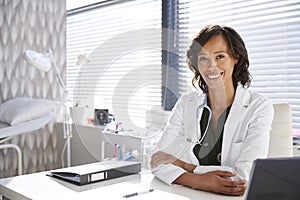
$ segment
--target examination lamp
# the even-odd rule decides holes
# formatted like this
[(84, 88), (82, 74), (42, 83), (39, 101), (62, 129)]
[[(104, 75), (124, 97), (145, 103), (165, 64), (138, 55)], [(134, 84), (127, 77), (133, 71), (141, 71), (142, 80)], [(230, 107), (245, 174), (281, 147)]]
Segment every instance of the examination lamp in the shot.
[(43, 54), (30, 50), (25, 51), (24, 55), (23, 56), (26, 61), (33, 66), (38, 69), (42, 71), (47, 72), (49, 71), (52, 65), (53, 65), (55, 70), (56, 76), (60, 84), (64, 91), (64, 100), (63, 104), (64, 108), (63, 110), (64, 112), (64, 118), (63, 125), (64, 137), (66, 140), (63, 151), (63, 153), (66, 146), (67, 148), (67, 166), (70, 167), (71, 163), (70, 139), (72, 138), (71, 124), (70, 123), (71, 117), (69, 109), (67, 105), (66, 99), (67, 97), (67, 91), (66, 86), (59, 71), (55, 61), (53, 55), (52, 51), (50, 49), (44, 54)]

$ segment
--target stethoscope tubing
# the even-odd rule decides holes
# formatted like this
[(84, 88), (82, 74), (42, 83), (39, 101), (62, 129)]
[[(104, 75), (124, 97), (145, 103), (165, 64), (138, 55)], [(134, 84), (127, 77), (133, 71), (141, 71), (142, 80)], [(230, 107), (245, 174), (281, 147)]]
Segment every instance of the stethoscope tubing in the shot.
[[(202, 143), (207, 134), (207, 133), (212, 116), (212, 112), (210, 108), (207, 104), (207, 95), (206, 95), (203, 103), (198, 106), (196, 110), (196, 131), (193, 138), (194, 139), (186, 138), (186, 141), (193, 144), (197, 144), (202, 145)], [(203, 110), (205, 107), (209, 112), (209, 116), (207, 125), (204, 132), (203, 136), (201, 138), (200, 127), (200, 122), (201, 118), (200, 113), (201, 109)]]

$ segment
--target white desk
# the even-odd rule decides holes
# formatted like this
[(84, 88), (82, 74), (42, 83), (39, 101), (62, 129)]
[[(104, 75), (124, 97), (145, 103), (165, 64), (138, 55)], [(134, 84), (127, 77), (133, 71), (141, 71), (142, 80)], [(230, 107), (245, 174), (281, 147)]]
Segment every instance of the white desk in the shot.
[[(144, 189), (155, 188), (154, 192), (134, 197), (127, 198), (128, 200), (145, 199), (160, 199), (161, 195), (170, 193), (184, 196), (190, 199), (205, 200), (242, 200), (244, 197), (234, 197), (216, 194), (192, 189), (178, 185), (171, 187), (155, 178), (148, 170), (144, 170), (139, 174), (129, 176), (106, 181), (91, 184), (82, 186), (78, 186), (68, 183), (46, 176), (46, 172), (42, 172), (3, 179), (0, 179), (0, 198), (1, 200), (1, 195), (13, 200), (26, 200), (30, 199), (47, 200), (57, 200), (62, 199), (66, 200), (81, 199), (98, 199), (104, 199), (100, 197), (110, 198), (110, 200), (117, 199), (122, 199), (124, 200), (123, 195), (141, 191)], [(152, 195), (159, 195), (158, 198)], [(171, 199), (177, 199), (176, 197)]]

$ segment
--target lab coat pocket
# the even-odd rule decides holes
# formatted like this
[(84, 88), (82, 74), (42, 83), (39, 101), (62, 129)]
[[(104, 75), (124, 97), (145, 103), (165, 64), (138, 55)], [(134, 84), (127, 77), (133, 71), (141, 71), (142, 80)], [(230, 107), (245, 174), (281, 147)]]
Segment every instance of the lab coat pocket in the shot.
[(236, 162), (239, 157), (242, 150), (242, 146), (243, 142), (239, 142), (237, 143), (232, 143), (231, 150), (231, 162)]

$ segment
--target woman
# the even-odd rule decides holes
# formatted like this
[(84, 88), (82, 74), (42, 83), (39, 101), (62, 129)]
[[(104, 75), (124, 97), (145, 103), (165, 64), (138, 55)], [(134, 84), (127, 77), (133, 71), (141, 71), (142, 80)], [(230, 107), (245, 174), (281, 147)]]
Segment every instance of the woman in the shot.
[(175, 105), (167, 125), (164, 130), (163, 135), (158, 145), (158, 151), (152, 155), (151, 164), (153, 174), (160, 179), (169, 184), (173, 183), (180, 184), (197, 189), (230, 195), (243, 195), (245, 190), (252, 164), (255, 159), (266, 157), (268, 152), (269, 134), (273, 117), (273, 107), (271, 101), (261, 95), (252, 93), (247, 90), (251, 81), (248, 69), (249, 65), (248, 55), (243, 40), (235, 30), (227, 26), (209, 25), (197, 34), (187, 52), (187, 64), (194, 74), (193, 86), (196, 82), (202, 91), (195, 92), (182, 96)]

